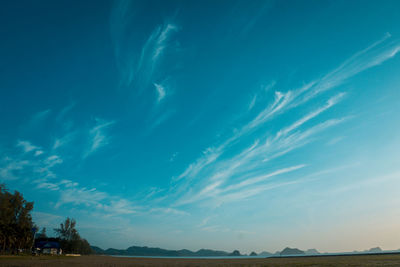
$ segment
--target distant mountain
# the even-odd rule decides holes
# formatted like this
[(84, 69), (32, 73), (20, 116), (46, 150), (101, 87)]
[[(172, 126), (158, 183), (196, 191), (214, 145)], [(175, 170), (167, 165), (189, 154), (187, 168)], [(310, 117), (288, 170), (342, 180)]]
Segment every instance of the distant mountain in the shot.
[(315, 249), (309, 249), (305, 251), (305, 254), (308, 255), (316, 255), (321, 253)]
[(228, 255), (230, 256), (241, 256), (240, 252), (238, 250), (234, 250), (233, 252)]
[(281, 254), (279, 255), (304, 255), (305, 253), (305, 252), (296, 248), (291, 248), (287, 247), (279, 253)]
[(201, 249), (196, 252), (189, 251), (192, 253), (194, 253), (193, 257), (194, 256), (229, 256), (229, 253), (224, 251), (218, 251), (207, 249)]
[(93, 249), (94, 254), (104, 254), (104, 250), (96, 246), (91, 246), (92, 251)]
[(182, 257), (190, 257), (225, 256), (241, 256), (240, 251), (236, 250), (231, 253), (223, 251), (212, 250), (208, 249), (201, 249), (195, 252), (186, 249), (178, 250), (169, 250), (158, 248), (142, 247), (136, 246), (132, 246), (124, 250), (111, 248), (104, 250), (96, 246), (92, 246), (92, 250), (97, 254), (108, 255), (133, 256), (159, 256)]
[(372, 253), (381, 253), (382, 251), (383, 250), (379, 247), (374, 247), (376, 248), (372, 248), (370, 249), (365, 251), (365, 252)]
[(259, 256), (268, 257), (274, 255), (272, 253), (265, 251), (262, 252), (257, 255)]
[(254, 251), (250, 253), (250, 256), (257, 256), (257, 252), (256, 254)]

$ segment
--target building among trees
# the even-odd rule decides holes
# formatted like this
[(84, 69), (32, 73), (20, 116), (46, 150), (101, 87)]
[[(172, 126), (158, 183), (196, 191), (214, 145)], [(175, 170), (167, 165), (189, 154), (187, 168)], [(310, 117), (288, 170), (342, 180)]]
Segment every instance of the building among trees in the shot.
[(53, 238), (40, 238), (35, 240), (35, 243), (33, 252), (36, 254), (42, 254), (61, 255), (62, 253), (62, 249), (60, 244), (59, 239)]

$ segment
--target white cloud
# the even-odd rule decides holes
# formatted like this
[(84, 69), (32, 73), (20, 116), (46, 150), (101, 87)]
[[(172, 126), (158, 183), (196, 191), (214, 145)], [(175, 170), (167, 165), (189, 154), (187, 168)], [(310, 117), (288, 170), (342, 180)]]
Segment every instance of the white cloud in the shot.
[(38, 112), (32, 116), (31, 121), (30, 123), (33, 124), (37, 123), (43, 120), (50, 114), (51, 110), (50, 109), (46, 109), (48, 110), (45, 110)]
[[(201, 156), (187, 167), (180, 175), (173, 179), (175, 194), (178, 198), (175, 204), (179, 204), (197, 201), (206, 197), (223, 193), (228, 183), (232, 187), (243, 185), (252, 185), (245, 182), (252, 174), (265, 168), (265, 164), (272, 159), (282, 156), (315, 140), (316, 135), (329, 128), (348, 120), (351, 117), (329, 119), (314, 125), (303, 127), (323, 112), (333, 107), (344, 98), (345, 93), (339, 93), (327, 100), (325, 104), (293, 122), (289, 126), (283, 127), (274, 135), (269, 134), (264, 142), (258, 141), (249, 147), (234, 153), (222, 160), (218, 160), (227, 150), (233, 146), (241, 143), (241, 137), (253, 133), (269, 121), (301, 104), (305, 103), (322, 92), (340, 85), (345, 81), (357, 74), (367, 69), (377, 65), (395, 56), (400, 50), (400, 45), (393, 43), (380, 47), (379, 46), (391, 36), (387, 35), (381, 40), (367, 48), (357, 53), (336, 69), (319, 79), (311, 82), (297, 89), (284, 92), (276, 91), (273, 101), (240, 128), (229, 138), (222, 142), (222, 144), (211, 150), (212, 152)], [(252, 195), (256, 192), (261, 192), (256, 188), (249, 188), (246, 194)], [(249, 106), (249, 110), (253, 110), (256, 100), (255, 96)], [(253, 176), (260, 178), (263, 183), (262, 176)], [(299, 130), (301, 126), (306, 129)]]
[(0, 177), (5, 180), (15, 180), (19, 178), (17, 174), (15, 173), (30, 165), (30, 162), (27, 160), (15, 160), (8, 158), (7, 157), (4, 161), (5, 166), (1, 168), (0, 169)]
[(283, 135), (285, 135), (291, 132), (311, 119), (315, 118), (316, 117), (323, 112), (340, 102), (343, 97), (344, 97), (345, 93), (340, 93), (335, 96), (330, 98), (325, 105), (317, 109), (298, 120), (294, 123), (288, 127), (285, 128), (279, 131), (276, 137), (277, 138), (278, 138)]
[(158, 96), (157, 95), (157, 100), (158, 104), (162, 99), (164, 99), (166, 95), (166, 91), (164, 86), (160, 84), (154, 83), (154, 85), (156, 89)]
[(75, 131), (68, 133), (64, 135), (64, 136), (60, 138), (56, 138), (53, 145), (52, 149), (57, 149), (66, 145), (72, 141), (76, 135), (78, 133)]
[(67, 114), (75, 107), (76, 103), (74, 102), (72, 102), (72, 103), (62, 109), (59, 113), (56, 118), (57, 121), (62, 121)]
[(40, 149), (41, 149), (41, 148), (31, 144), (29, 141), (23, 141), (19, 140), (17, 143), (17, 147), (21, 147), (22, 148), (24, 152), (29, 152), (34, 151)]
[(380, 64), (394, 57), (400, 50), (400, 45), (398, 42), (394, 42), (384, 45), (385, 41), (391, 37), (390, 34), (386, 34), (382, 39), (374, 43), (365, 49), (360, 51), (344, 62), (337, 68), (327, 74), (315, 82), (302, 99), (297, 99), (295, 106), (306, 102), (313, 98), (320, 93), (331, 89), (340, 86), (350, 78), (364, 71)]
[(56, 155), (52, 155), (48, 157), (47, 157), (44, 162), (46, 166), (46, 168), (52, 168), (54, 166), (58, 164), (60, 164), (64, 161), (59, 157), (61, 156)]
[(150, 211), (150, 213), (162, 214), (179, 215), (188, 215), (190, 214), (184, 211), (173, 208), (168, 207), (166, 208), (152, 208)]
[(45, 152), (42, 150), (38, 150), (34, 152), (36, 153), (33, 155), (37, 156), (41, 155)]
[[(178, 32), (178, 27), (171, 23), (166, 23), (166, 24), (156, 27), (150, 35), (143, 47), (141, 51), (140, 57), (138, 61), (134, 61), (130, 64), (128, 69), (125, 72), (125, 76), (128, 78), (126, 82), (128, 86), (134, 86), (141, 91), (149, 86), (153, 77), (154, 73), (161, 58), (167, 48), (171, 45), (170, 41), (172, 34)], [(137, 65), (134, 64), (138, 62)]]
[(166, 48), (168, 40), (172, 32), (175, 32), (179, 29), (173, 24), (169, 23), (167, 24), (166, 24), (158, 36), (156, 40), (156, 43), (154, 47), (153, 53), (152, 60), (155, 61), (160, 57), (164, 49)]
[(93, 127), (89, 132), (89, 147), (86, 151), (83, 156), (85, 158), (96, 151), (100, 148), (108, 144), (109, 142), (109, 136), (107, 136), (106, 131), (109, 127), (115, 123), (115, 121), (105, 121), (100, 119), (96, 119), (96, 126)]
[(255, 105), (255, 104), (257, 100), (257, 95), (254, 95), (249, 105), (248, 110), (252, 110)]
[(43, 182), (41, 183), (39, 183), (36, 188), (41, 189), (45, 189), (54, 191), (58, 191), (60, 189), (59, 185), (55, 184), (56, 183)]
[(55, 207), (58, 208), (59, 206), (71, 203), (75, 205), (80, 205), (82, 204), (86, 206), (92, 206), (97, 207), (95, 206), (101, 205), (101, 201), (107, 198), (108, 196), (106, 193), (98, 191), (94, 188), (90, 189), (83, 187), (81, 188), (73, 187), (71, 188), (67, 188), (60, 191), (60, 197)]
[(300, 165), (294, 166), (278, 170), (271, 173), (254, 177), (249, 178), (241, 182), (227, 187), (224, 191), (230, 191), (240, 189), (243, 187), (245, 187), (253, 184), (262, 182), (272, 177), (290, 172), (303, 168), (307, 165), (303, 164), (302, 164)]

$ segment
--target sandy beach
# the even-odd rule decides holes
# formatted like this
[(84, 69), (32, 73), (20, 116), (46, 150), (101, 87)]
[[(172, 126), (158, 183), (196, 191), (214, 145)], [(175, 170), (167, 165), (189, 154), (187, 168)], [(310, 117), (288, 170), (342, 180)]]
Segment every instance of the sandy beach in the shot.
[(85, 256), (77, 257), (55, 256), (42, 256), (38, 257), (22, 256), (0, 256), (0, 266), (7, 266), (11, 267), (22, 266), (33, 266), (37, 267), (42, 266), (124, 266), (400, 266), (400, 254), (394, 254), (392, 255), (368, 255), (346, 256), (312, 257), (306, 257), (251, 259), (247, 258), (241, 259), (179, 259), (173, 258), (169, 259), (145, 258), (123, 258), (107, 256)]

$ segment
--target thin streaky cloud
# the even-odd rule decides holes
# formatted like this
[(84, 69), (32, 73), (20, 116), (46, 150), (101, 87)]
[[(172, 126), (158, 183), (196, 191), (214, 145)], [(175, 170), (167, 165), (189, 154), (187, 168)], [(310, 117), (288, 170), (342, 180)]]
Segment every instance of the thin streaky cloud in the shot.
[(327, 144), (328, 145), (330, 145), (328, 146), (334, 145), (342, 141), (345, 137), (343, 136), (338, 136), (340, 137), (335, 137), (328, 141)]
[(54, 141), (52, 148), (53, 150), (58, 149), (65, 146), (71, 142), (72, 142), (76, 135), (77, 135), (77, 131), (72, 131), (74, 132), (70, 132), (59, 138), (56, 138)]
[(400, 46), (399, 42), (393, 42), (386, 44), (386, 42), (391, 36), (390, 34), (386, 34), (383, 38), (366, 48), (358, 52), (343, 63), (337, 68), (324, 76), (313, 85), (304, 97), (296, 102), (295, 105), (299, 105), (304, 103), (315, 97), (317, 95), (323, 92), (339, 86), (345, 82), (350, 78), (366, 70), (379, 65), (397, 55), (400, 50)]
[(26, 160), (15, 160), (8, 158), (7, 158), (4, 163), (4, 167), (0, 168), (0, 177), (5, 180), (15, 180), (19, 179), (19, 176), (14, 172), (18, 171), (23, 170), (25, 167), (30, 165), (30, 161)]
[(301, 165), (294, 166), (278, 170), (273, 172), (269, 174), (259, 176), (250, 178), (243, 181), (237, 184), (230, 186), (229, 186), (223, 191), (230, 191), (240, 189), (243, 187), (245, 187), (253, 184), (262, 182), (272, 177), (279, 175), (297, 170), (305, 167), (306, 165), (305, 164), (301, 164)]
[(62, 121), (65, 117), (76, 105), (75, 101), (74, 103), (73, 101), (72, 103), (64, 107), (58, 114), (56, 118), (57, 121)]
[(32, 116), (31, 120), (31, 124), (34, 124), (39, 122), (43, 120), (50, 114), (51, 110), (52, 109), (49, 109), (45, 110), (38, 112)]
[(165, 98), (166, 94), (166, 90), (164, 86), (160, 84), (154, 83), (155, 89), (156, 87), (157, 97), (157, 101), (158, 103)]
[(168, 23), (162, 30), (157, 39), (156, 44), (153, 51), (152, 59), (153, 61), (157, 61), (158, 59), (162, 54), (164, 49), (166, 48), (169, 37), (172, 32), (175, 32), (179, 29), (174, 24)]
[(151, 124), (149, 128), (149, 130), (153, 130), (154, 129), (169, 119), (175, 112), (175, 110), (166, 110), (153, 122)]
[(36, 153), (33, 155), (38, 156), (39, 156), (43, 154), (45, 152), (42, 150), (38, 150), (34, 152)]
[(273, 184), (269, 184), (261, 186), (254, 187), (244, 190), (236, 192), (234, 192), (226, 194), (213, 198), (211, 204), (215, 206), (219, 206), (224, 203), (224, 204), (232, 202), (239, 201), (258, 195), (266, 191), (275, 189), (281, 187), (291, 185), (312, 181), (313, 180), (307, 179), (297, 179), (299, 180), (294, 180), (286, 182), (277, 183)]
[(262, 182), (272, 177), (291, 172), (302, 168), (306, 166), (305, 164), (290, 167), (278, 170), (268, 174), (249, 178), (241, 182), (231, 185), (225, 187), (221, 187), (224, 181), (220, 180), (208, 185), (199, 192), (194, 195), (189, 194), (178, 200), (175, 204), (177, 206), (185, 205), (202, 200), (206, 198), (216, 198), (220, 196), (228, 193), (228, 192), (237, 190), (247, 186)]
[(254, 95), (249, 105), (248, 110), (252, 110), (256, 103), (257, 99), (257, 95)]
[(308, 121), (316, 117), (323, 112), (327, 110), (341, 101), (345, 95), (345, 93), (340, 93), (330, 98), (325, 105), (315, 110), (298, 120), (296, 122), (289, 126), (281, 130), (277, 133), (276, 138), (278, 138), (283, 135), (285, 135), (291, 132), (299, 127)]
[(294, 150), (304, 146), (310, 143), (315, 135), (327, 129), (342, 123), (346, 121), (352, 117), (345, 117), (343, 118), (335, 119), (331, 119), (318, 124), (302, 132), (296, 132), (278, 140), (275, 144), (275, 148), (271, 154), (270, 152), (270, 156), (265, 157), (262, 161), (264, 162), (269, 161), (276, 158), (284, 155)]
[(27, 153), (28, 152), (34, 151), (36, 150), (40, 150), (41, 148), (32, 144), (30, 143), (32, 142), (21, 140), (20, 139), (17, 143), (17, 147), (21, 147), (23, 150), (23, 151)]
[(89, 142), (88, 146), (89, 146), (88, 150), (84, 153), (83, 157), (85, 158), (95, 152), (100, 148), (108, 144), (109, 142), (109, 137), (107, 134), (107, 129), (115, 123), (115, 121), (105, 121), (100, 119), (96, 119), (96, 126), (89, 130)]
[(137, 88), (141, 91), (147, 88), (153, 78), (154, 73), (161, 58), (164, 52), (170, 45), (170, 41), (172, 34), (178, 32), (178, 27), (171, 23), (164, 23), (166, 24), (156, 27), (150, 35), (148, 39), (145, 43), (143, 47), (135, 70), (133, 68), (130, 72), (136, 74), (131, 74), (130, 84), (134, 83)]
[(268, 11), (272, 8), (273, 4), (273, 1), (266, 1), (261, 8), (257, 8), (257, 9), (254, 15), (253, 13), (250, 20), (247, 20), (247, 22), (242, 28), (242, 34), (245, 35), (251, 30), (255, 27), (256, 23), (264, 16), (266, 15), (267, 11)]
[[(398, 53), (400, 47), (396, 42), (377, 51), (377, 47), (386, 41), (390, 36), (388, 33), (384, 38), (376, 42), (372, 45), (360, 51), (343, 63), (333, 71), (327, 74), (319, 80), (313, 81), (306, 84), (300, 88), (290, 91), (285, 92), (275, 91), (274, 101), (260, 112), (239, 130), (230, 138), (226, 140), (215, 155), (214, 159), (217, 159), (232, 142), (238, 139), (242, 136), (263, 125), (276, 116), (282, 114), (295, 107), (308, 101), (324, 90), (336, 87), (360, 72), (377, 65), (393, 57)], [(201, 156), (196, 162), (189, 165), (184, 172), (174, 179), (175, 181), (185, 177), (193, 177), (209, 164), (206, 156)], [(316, 116), (328, 108), (336, 104), (345, 94), (341, 93), (336, 98), (332, 99), (328, 102), (326, 107), (322, 107), (313, 114), (309, 114), (309, 117), (297, 122), (298, 126), (311, 118)], [(282, 155), (292, 150), (289, 146), (286, 151), (281, 152), (275, 155)], [(300, 147), (299, 143), (296, 147)], [(291, 138), (295, 138), (293, 135)]]
[[(175, 205), (179, 205), (191, 203), (220, 194), (228, 190), (230, 190), (266, 180), (269, 176), (254, 176), (253, 178), (245, 177), (254, 172), (263, 168), (265, 162), (284, 155), (311, 142), (313, 136), (320, 132), (338, 124), (346, 120), (346, 117), (341, 119), (332, 119), (318, 124), (303, 131), (298, 131), (289, 135), (287, 135), (301, 124), (297, 122), (285, 130), (280, 131), (272, 138), (268, 138), (266, 142), (261, 142), (257, 141), (253, 144), (228, 160), (218, 162), (212, 165), (211, 173), (201, 173), (206, 164), (201, 165), (197, 165), (197, 172), (192, 171), (193, 166), (185, 171), (188, 173), (181, 174), (186, 176), (191, 175), (195, 177), (198, 175), (205, 175), (210, 178), (199, 185), (190, 186), (188, 182), (193, 180), (193, 178), (189, 179), (186, 184), (181, 185), (180, 192), (185, 194), (177, 199)], [(342, 99), (344, 94), (341, 93), (328, 100), (325, 110), (337, 103)], [(313, 116), (308, 115), (303, 118), (302, 123), (316, 116), (322, 112), (321, 109), (316, 109), (320, 112), (312, 112)], [(306, 165), (298, 165), (291, 168), (277, 171), (274, 175), (282, 172), (296, 170)], [(237, 182), (226, 187), (223, 186), (227, 181), (233, 178), (234, 177)], [(266, 158), (265, 159), (265, 155), (270, 155)]]

